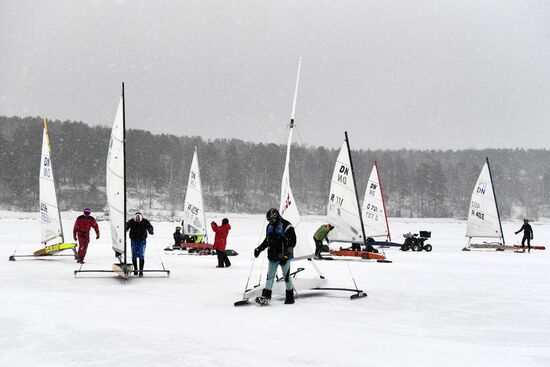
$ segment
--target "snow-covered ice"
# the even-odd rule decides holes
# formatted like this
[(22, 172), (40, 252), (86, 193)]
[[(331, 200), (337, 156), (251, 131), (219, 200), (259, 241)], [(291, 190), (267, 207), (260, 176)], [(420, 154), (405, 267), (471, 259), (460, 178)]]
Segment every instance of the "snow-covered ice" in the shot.
[[(22, 213), (0, 213), (0, 256), (4, 259), (0, 268), (0, 365), (5, 366), (248, 366), (258, 364), (264, 366), (550, 366), (550, 251), (534, 251), (530, 254), (488, 251), (460, 252), (465, 243), (465, 222), (455, 220), (389, 219), (394, 241), (402, 242), (401, 233), (426, 229), (432, 231), (433, 252), (411, 253), (390, 249), (385, 252), (394, 263), (385, 264), (350, 261), (326, 261), (318, 263), (330, 286), (353, 287), (350, 271), (359, 285), (369, 296), (352, 302), (344, 292), (306, 292), (292, 305), (284, 305), (282, 299), (274, 299), (269, 307), (248, 306), (236, 308), (232, 304), (241, 298), (252, 261), (252, 251), (263, 233), (263, 215), (229, 215), (232, 228), (227, 246), (241, 253), (230, 259), (234, 265), (228, 269), (217, 269), (215, 256), (187, 256), (165, 255), (162, 249), (169, 243), (176, 223), (154, 223), (156, 233), (147, 243), (146, 268), (161, 268), (161, 258), (171, 273), (170, 278), (154, 278), (130, 279), (127, 284), (112, 276), (98, 274), (73, 277), (77, 264), (68, 257), (7, 261), (16, 247), (18, 255), (40, 249), (39, 216)], [(84, 269), (110, 269), (113, 260), (107, 221), (100, 223), (102, 238), (91, 241)], [(536, 243), (548, 245), (550, 222), (533, 224)], [(513, 233), (522, 223), (503, 223), (508, 243), (518, 242)], [(311, 233), (323, 221), (323, 217), (305, 216), (305, 224)], [(64, 227), (69, 234), (76, 215), (64, 213)], [(221, 221), (222, 215), (210, 214), (207, 219)]]

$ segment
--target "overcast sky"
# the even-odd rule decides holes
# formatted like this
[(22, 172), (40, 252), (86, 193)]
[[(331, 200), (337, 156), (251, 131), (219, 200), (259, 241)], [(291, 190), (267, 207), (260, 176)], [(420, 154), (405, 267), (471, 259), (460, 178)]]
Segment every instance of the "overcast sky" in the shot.
[(339, 147), (347, 128), (353, 148), (454, 148), (520, 147), (550, 148), (550, 1), (442, 0), (319, 1), (278, 0), (82, 1), (45, 1), (1, 0), (0, 5), (0, 115), (43, 116), (53, 119), (68, 119), (110, 126), (115, 114), (121, 82), (125, 81), (127, 127), (184, 135), (199, 135), (207, 139), (225, 137), (256, 141), (283, 143), (290, 115), (299, 55), (304, 58), (296, 111), (297, 142), (309, 145)]

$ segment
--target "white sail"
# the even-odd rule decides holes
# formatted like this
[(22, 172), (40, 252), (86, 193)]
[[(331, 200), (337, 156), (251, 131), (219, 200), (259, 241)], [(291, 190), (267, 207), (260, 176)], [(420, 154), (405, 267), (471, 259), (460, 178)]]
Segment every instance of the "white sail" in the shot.
[(285, 166), (282, 179), (281, 188), (281, 199), (279, 213), (280, 211), (281, 216), (292, 224), (295, 230), (297, 243), (294, 249), (294, 258), (295, 260), (307, 258), (312, 258), (314, 255), (314, 248), (312, 242), (302, 226), (300, 214), (290, 186), (289, 164), (290, 158), (290, 152), (293, 128), (292, 121), (288, 139)]
[(340, 150), (335, 166), (332, 178), (327, 209), (327, 215), (329, 223), (333, 224), (334, 228), (331, 234), (331, 240), (336, 241), (363, 241), (362, 234), (361, 221), (359, 215), (359, 211), (349, 157), (349, 154), (346, 142), (344, 142)]
[(106, 175), (106, 190), (109, 213), (109, 218), (112, 242), (112, 247), (117, 253), (125, 253), (125, 221), (124, 204), (125, 198), (124, 175), (124, 143), (123, 139), (124, 135), (123, 116), (123, 97), (121, 97), (118, 107), (113, 125), (107, 158)]
[(473, 191), (468, 215), (466, 237), (502, 238), (501, 226), (491, 177), (487, 160), (483, 167)]
[(198, 234), (202, 235), (206, 235), (206, 224), (202, 192), (200, 173), (197, 153), (195, 149), (190, 170), (186, 194), (184, 204), (184, 208), (183, 219), (185, 224), (184, 233), (196, 235)]
[(41, 235), (42, 243), (46, 244), (49, 241), (59, 237), (63, 240), (63, 233), (58, 206), (52, 166), (50, 155), (51, 150), (50, 146), (46, 119), (44, 119), (43, 137), (42, 144), (41, 158), (39, 180), (39, 187), (40, 205)]
[(362, 207), (363, 222), (365, 229), (365, 235), (369, 237), (389, 237), (389, 233), (385, 208), (381, 188), (376, 162), (373, 166), (368, 182)]

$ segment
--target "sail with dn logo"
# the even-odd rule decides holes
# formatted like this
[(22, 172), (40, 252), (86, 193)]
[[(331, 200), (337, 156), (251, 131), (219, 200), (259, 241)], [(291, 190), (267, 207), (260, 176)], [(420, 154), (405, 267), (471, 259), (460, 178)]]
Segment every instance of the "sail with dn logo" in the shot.
[[(464, 250), (468, 250), (470, 247), (475, 248), (500, 248), (505, 249), (505, 244), (494, 186), (491, 174), (490, 165), (487, 157), (486, 161), (481, 171), (473, 190), (471, 198), (467, 221), (466, 237), (468, 237), (468, 241)], [(472, 238), (479, 238), (498, 239), (499, 242), (489, 244), (485, 243), (477, 245), (471, 243)]]
[(327, 208), (327, 220), (335, 226), (330, 235), (331, 241), (363, 241), (359, 207), (356, 197), (354, 181), (348, 178), (351, 166), (349, 156), (348, 146), (345, 140), (342, 145), (338, 156), (330, 186), (329, 200)]
[(196, 148), (195, 149), (192, 161), (184, 204), (183, 220), (185, 225), (183, 229), (185, 234), (196, 235), (201, 235), (205, 236), (207, 234), (206, 227), (206, 221), (203, 200), (201, 181), (198, 158), (198, 154)]
[(386, 237), (387, 241), (391, 241), (391, 237), (389, 227), (381, 184), (380, 181), (377, 162), (375, 161), (369, 178), (362, 206), (362, 213), (366, 236), (375, 238), (378, 237)]

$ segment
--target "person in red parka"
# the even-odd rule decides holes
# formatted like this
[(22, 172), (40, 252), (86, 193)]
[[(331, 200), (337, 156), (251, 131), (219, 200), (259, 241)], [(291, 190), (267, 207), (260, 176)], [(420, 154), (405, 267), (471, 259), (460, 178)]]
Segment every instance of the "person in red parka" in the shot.
[(222, 225), (218, 226), (214, 220), (211, 224), (212, 229), (215, 233), (215, 239), (213, 247), (216, 251), (218, 262), (217, 268), (231, 267), (231, 262), (230, 262), (226, 253), (226, 245), (228, 233), (231, 227), (227, 218), (222, 219)]
[(79, 245), (78, 249), (77, 262), (83, 264), (89, 242), (89, 232), (92, 227), (95, 231), (97, 240), (100, 237), (98, 225), (94, 217), (91, 216), (91, 209), (85, 208), (83, 212), (84, 214), (79, 216), (76, 220), (74, 225), (73, 232), (73, 237), (76, 242), (78, 237), (78, 241)]

